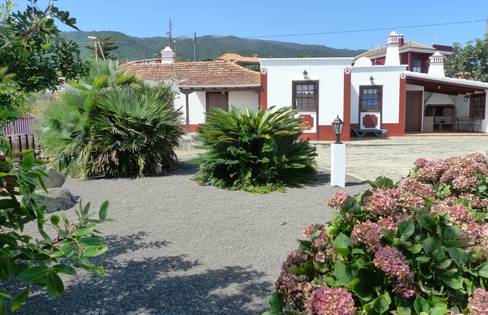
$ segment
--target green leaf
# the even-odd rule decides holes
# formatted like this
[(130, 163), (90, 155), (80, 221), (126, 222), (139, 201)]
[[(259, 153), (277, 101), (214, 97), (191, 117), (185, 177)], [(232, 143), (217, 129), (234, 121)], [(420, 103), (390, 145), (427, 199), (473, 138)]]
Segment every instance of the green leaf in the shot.
[(411, 315), (411, 309), (408, 307), (404, 307), (398, 306), (397, 309), (396, 314), (399, 315)]
[(25, 300), (26, 300), (30, 293), (30, 290), (25, 290), (15, 298), (12, 302), (11, 307), (11, 311), (14, 312), (20, 308)]
[(429, 302), (425, 299), (419, 295), (417, 295), (415, 300), (414, 303), (414, 309), (417, 314), (421, 314), (423, 312), (429, 312), (430, 308)]
[(76, 274), (76, 270), (72, 267), (68, 265), (63, 264), (59, 264), (54, 266), (51, 269), (57, 273), (62, 273), (70, 275), (74, 275)]
[(276, 292), (274, 292), (270, 297), (268, 301), (269, 304), (273, 313), (274, 314), (278, 314), (282, 312), (283, 308), (283, 300), (280, 295)]
[(105, 244), (100, 244), (102, 245), (94, 246), (85, 246), (85, 250), (83, 254), (83, 256), (88, 257), (95, 257), (101, 255), (106, 252), (108, 248)]
[(395, 186), (393, 180), (392, 180), (389, 178), (382, 176), (375, 178), (375, 181), (371, 182), (370, 180), (369, 184), (374, 188), (394, 188)]
[(334, 240), (333, 242), (333, 246), (336, 251), (343, 256), (347, 256), (349, 253), (349, 249), (351, 245), (351, 243), (350, 239), (346, 235), (341, 232)]
[(60, 221), (60, 217), (57, 215), (52, 215), (50, 218), (50, 222), (54, 225), (58, 225)]
[(478, 272), (479, 276), (483, 277), (484, 278), (488, 278), (488, 261), (484, 263)]
[(391, 302), (391, 299), (387, 291), (386, 293), (385, 293), (374, 300), (373, 309), (380, 314), (383, 314), (389, 310)]
[(19, 278), (29, 282), (40, 282), (38, 281), (44, 282), (49, 272), (49, 268), (46, 266), (43, 265), (39, 266), (31, 267), (21, 272), (18, 276)]
[(104, 220), (107, 218), (109, 209), (109, 203), (108, 201), (104, 201), (101, 206), (99, 210), (99, 219), (103, 221)]
[[(457, 265), (461, 266), (465, 266), (469, 260), (469, 257), (465, 250), (464, 250), (460, 248), (448, 248), (447, 250), (449, 255)], [(488, 272), (488, 266), (487, 268), (487, 274)]]
[(442, 275), (441, 280), (445, 283), (450, 287), (456, 290), (461, 289), (462, 289), (463, 285), (463, 281), (461, 277), (459, 276), (443, 276)]
[(64, 286), (62, 281), (61, 279), (55, 271), (51, 270), (48, 273), (46, 285), (48, 293), (50, 296), (57, 297), (63, 294), (64, 290)]
[(407, 240), (407, 239), (414, 234), (415, 230), (415, 226), (413, 222), (409, 221), (405, 221), (405, 222), (400, 223), (397, 230), (397, 237), (398, 237), (403, 240)]
[(89, 225), (86, 227), (80, 228), (76, 230), (73, 234), (74, 236), (79, 237), (88, 235), (93, 233), (96, 228), (96, 225), (94, 224), (90, 225)]
[(339, 286), (344, 286), (350, 282), (352, 278), (351, 272), (349, 271), (347, 267), (344, 263), (340, 261), (336, 261), (334, 265), (334, 275), (336, 279)]

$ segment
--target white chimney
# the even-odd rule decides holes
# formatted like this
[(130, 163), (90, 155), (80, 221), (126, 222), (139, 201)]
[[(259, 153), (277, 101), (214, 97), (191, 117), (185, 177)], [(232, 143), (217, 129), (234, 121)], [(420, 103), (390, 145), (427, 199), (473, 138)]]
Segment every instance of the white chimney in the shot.
[(445, 77), (444, 64), (444, 57), (440, 52), (436, 51), (433, 55), (429, 57), (430, 61), (428, 72), (428, 75), (436, 77)]
[(394, 32), (391, 32), (387, 38), (387, 45), (385, 61), (385, 65), (388, 66), (399, 66), (400, 64), (399, 43), (403, 37), (403, 35), (397, 33), (393, 31)]
[(164, 64), (171, 64), (176, 62), (176, 55), (172, 49), (168, 46), (161, 51), (161, 63)]

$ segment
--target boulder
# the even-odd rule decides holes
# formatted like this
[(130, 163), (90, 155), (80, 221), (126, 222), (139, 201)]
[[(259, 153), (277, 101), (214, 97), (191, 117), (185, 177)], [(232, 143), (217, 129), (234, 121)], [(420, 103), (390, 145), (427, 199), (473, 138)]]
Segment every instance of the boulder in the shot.
[(45, 205), (48, 213), (57, 211), (62, 210), (66, 210), (71, 208), (76, 205), (78, 201), (67, 189), (61, 188), (52, 188), (48, 190), (48, 194), (44, 191), (37, 191), (36, 193), (38, 197), (38, 203), (41, 205)]
[(45, 182), (47, 188), (57, 188), (62, 187), (62, 186), (65, 182), (66, 178), (55, 170), (51, 168), (47, 170), (48, 176), (44, 178), (44, 182)]

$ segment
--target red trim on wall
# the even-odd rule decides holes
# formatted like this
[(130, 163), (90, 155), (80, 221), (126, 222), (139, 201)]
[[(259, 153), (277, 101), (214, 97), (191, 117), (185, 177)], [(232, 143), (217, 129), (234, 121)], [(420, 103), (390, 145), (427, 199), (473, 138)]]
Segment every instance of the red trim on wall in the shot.
[(352, 88), (351, 79), (351, 68), (348, 67), (344, 69), (344, 86), (343, 91), (344, 89), (343, 102), (344, 102), (343, 107), (343, 117), (344, 125), (342, 137), (342, 140), (346, 141), (350, 141), (351, 129), (350, 125), (351, 123), (351, 92)]
[(187, 125), (182, 125), (183, 131), (186, 132), (197, 132), (198, 130), (201, 125), (199, 124), (191, 124)]
[(268, 80), (267, 75), (267, 70), (264, 68), (262, 68), (260, 74), (260, 82), (261, 86), (260, 87), (259, 98), (259, 102), (261, 109), (266, 110), (268, 106), (267, 101)]
[[(405, 125), (406, 103), (406, 76), (403, 72), (400, 76), (399, 100), (399, 121), (397, 129), (392, 129), (391, 131), (391, 135), (393, 135), (393, 133), (399, 133), (395, 135), (404, 135), (405, 129)], [(385, 127), (383, 128), (387, 129), (389, 128)], [(387, 125), (389, 124), (384, 124)], [(391, 124), (394, 125), (396, 124)]]

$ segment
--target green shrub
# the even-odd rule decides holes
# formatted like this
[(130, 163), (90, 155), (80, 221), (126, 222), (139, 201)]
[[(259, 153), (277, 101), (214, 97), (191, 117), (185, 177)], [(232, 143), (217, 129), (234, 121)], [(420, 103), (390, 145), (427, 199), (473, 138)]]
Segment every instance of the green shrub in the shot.
[(49, 159), (49, 163), (61, 173), (83, 177), (107, 176), (112, 177), (140, 177), (146, 174), (157, 174), (164, 168), (170, 168), (176, 164), (176, 156), (174, 149), (182, 132), (179, 112), (174, 110), (173, 103), (174, 94), (169, 87), (160, 85), (150, 86), (123, 72), (115, 70), (112, 63), (102, 63), (92, 69), (89, 77), (79, 83), (75, 83), (50, 104), (42, 115), (38, 128), (42, 153)]
[(370, 184), (373, 188), (353, 197), (344, 192), (337, 193), (329, 202), (329, 206), (337, 208), (339, 212), (333, 221), (326, 225), (318, 224), (307, 226), (304, 232), (305, 240), (299, 241), (299, 249), (289, 255), (276, 282), (276, 291), (270, 299), (271, 310), (266, 314), (307, 314), (318, 315), (341, 314), (394, 314), (398, 315), (419, 314), (460, 314), (483, 315), (488, 311), (488, 247), (488, 158), (481, 154), (473, 154), (468, 156), (435, 161), (418, 160), (410, 176), (396, 183), (382, 176)]
[[(63, 213), (58, 213), (45, 217), (46, 208), (38, 203), (39, 197), (35, 192), (37, 182), (43, 184), (43, 179), (46, 174), (42, 166), (42, 162), (35, 160), (33, 152), (29, 151), (23, 153), (23, 158), (19, 163), (13, 160), (12, 151), (5, 143), (4, 139), (0, 138), (0, 278), (2, 285), (0, 289), (0, 314), (17, 311), (31, 293), (34, 287), (45, 289), (50, 296), (55, 297), (59, 296), (65, 291), (61, 275), (75, 275), (77, 269), (84, 269), (99, 275), (104, 275), (104, 267), (95, 265), (91, 258), (101, 255), (108, 249), (97, 231), (99, 223), (108, 222), (108, 201), (102, 204), (99, 211), (98, 218), (94, 218), (89, 212), (90, 204), (85, 205), (79, 204), (79, 210), (75, 210), (78, 218), (74, 220), (70, 219)], [(24, 231), (24, 227), (29, 225), (33, 227), (37, 226), (38, 237), (34, 237)], [(21, 286), (16, 290), (10, 290), (6, 284), (13, 279)]]
[(299, 137), (303, 131), (301, 121), (294, 116), (294, 112), (286, 108), (275, 110), (259, 110), (255, 112), (246, 111), (242, 112), (236, 109), (232, 109), (228, 112), (217, 109), (208, 113), (206, 121), (199, 130), (199, 137), (207, 151), (200, 158), (201, 170), (197, 178), (204, 183), (224, 188), (258, 192), (266, 192), (276, 190), (281, 190), (286, 186), (300, 186), (314, 179), (316, 172), (314, 164), (315, 148), (306, 141), (300, 141)]

